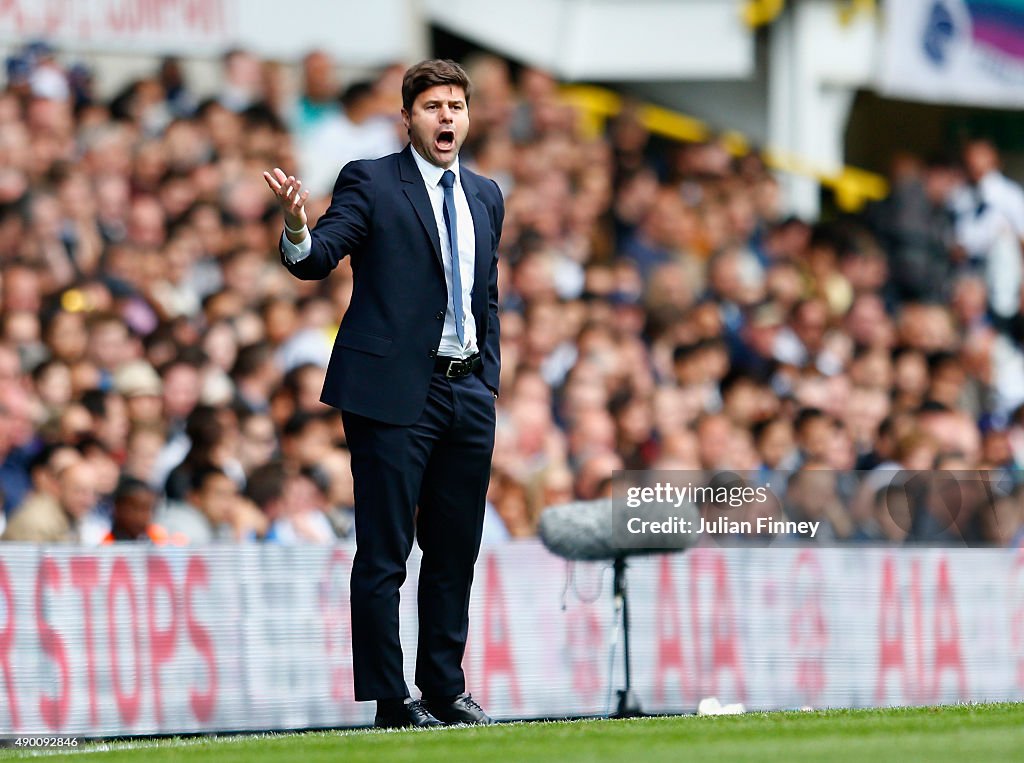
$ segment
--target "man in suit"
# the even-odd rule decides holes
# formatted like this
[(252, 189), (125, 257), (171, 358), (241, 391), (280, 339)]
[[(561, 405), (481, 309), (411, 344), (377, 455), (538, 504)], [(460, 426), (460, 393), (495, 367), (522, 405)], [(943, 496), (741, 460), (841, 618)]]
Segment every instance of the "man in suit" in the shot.
[[(499, 372), (497, 296), (497, 249), (505, 210), (497, 184), (460, 166), (458, 152), (468, 133), (471, 84), (463, 69), (451, 61), (430, 60), (411, 67), (404, 76), (402, 116), (411, 142), (403, 151), (376, 160), (349, 162), (339, 175), (329, 208), (309, 233), (301, 181), (278, 169), (263, 174), (285, 212), (281, 251), (284, 264), (299, 279), (323, 279), (347, 255), (352, 257), (353, 293), (329, 362), (321, 400), (341, 410), (353, 470), (357, 548), (350, 585), (356, 700), (377, 700), (376, 726), (391, 727), (493, 722), (467, 692), (461, 665), (467, 636), (469, 595), (480, 542), (493, 443)], [(415, 679), (424, 699), (411, 700), (404, 678), (399, 629), (399, 592), (415, 532), (422, 554), (418, 591), (419, 631)]]

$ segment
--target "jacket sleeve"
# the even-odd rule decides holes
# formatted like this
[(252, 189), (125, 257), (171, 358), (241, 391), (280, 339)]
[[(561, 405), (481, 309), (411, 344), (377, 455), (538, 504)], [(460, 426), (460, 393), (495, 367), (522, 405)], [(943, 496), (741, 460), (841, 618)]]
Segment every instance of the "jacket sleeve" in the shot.
[(347, 164), (340, 173), (334, 189), (330, 206), (311, 231), (311, 250), (308, 256), (294, 263), (288, 261), (281, 246), (282, 264), (296, 277), (305, 280), (317, 280), (325, 278), (344, 257), (358, 250), (365, 241), (369, 233), (373, 209), (373, 186), (366, 162), (356, 161)]

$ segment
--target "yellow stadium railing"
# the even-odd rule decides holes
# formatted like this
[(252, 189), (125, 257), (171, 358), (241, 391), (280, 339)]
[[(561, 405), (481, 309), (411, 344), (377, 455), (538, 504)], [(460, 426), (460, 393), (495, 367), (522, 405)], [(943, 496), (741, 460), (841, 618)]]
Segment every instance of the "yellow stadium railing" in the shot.
[[(775, 21), (785, 9), (785, 0), (740, 0), (740, 14), (742, 19), (749, 27), (754, 28), (768, 25)], [(877, 0), (836, 0), (840, 21), (844, 25), (849, 24), (858, 15), (862, 13), (873, 14), (877, 9)]]
[[(839, 209), (848, 212), (860, 211), (867, 202), (884, 199), (888, 194), (888, 183), (881, 175), (848, 165), (837, 172), (823, 170), (810, 161), (797, 155), (768, 148), (760, 152), (767, 166), (778, 171), (813, 178), (832, 191)], [(717, 137), (733, 156), (743, 156), (751, 151), (750, 141), (737, 131), (717, 132), (702, 120), (656, 105), (644, 103), (637, 105), (636, 112), (639, 120), (651, 133), (682, 142), (701, 142)], [(590, 85), (565, 85), (561, 91), (562, 97), (580, 111), (584, 131), (591, 137), (600, 134), (607, 119), (621, 113), (624, 103), (623, 97), (608, 89)]]
[(741, 7), (741, 15), (745, 23), (752, 27), (758, 27), (771, 23), (781, 14), (785, 7), (785, 0), (743, 0)]

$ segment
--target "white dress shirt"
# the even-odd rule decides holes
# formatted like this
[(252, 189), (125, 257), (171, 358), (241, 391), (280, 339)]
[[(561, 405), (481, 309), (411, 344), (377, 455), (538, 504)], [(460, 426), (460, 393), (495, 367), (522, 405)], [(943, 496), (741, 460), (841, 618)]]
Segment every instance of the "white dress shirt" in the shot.
[[(425, 161), (413, 147), (412, 155), (423, 179), (433, 210), (441, 247), (445, 279), (449, 296), (441, 339), (438, 348), (438, 356), (463, 358), (469, 357), (478, 351), (477, 330), (471, 304), (475, 270), (475, 232), (473, 219), (463, 187), (457, 158), (450, 168), (456, 177), (453, 189), (457, 217), (460, 273), (463, 287), (462, 302), (463, 308), (465, 345), (460, 344), (457, 334), (451, 296), (452, 290), (452, 262), (451, 245), (443, 214), (444, 190), (439, 182), (445, 170)], [(282, 246), (285, 258), (289, 263), (294, 264), (306, 258), (311, 250), (311, 239), (307, 229), (306, 235), (298, 245), (292, 242), (282, 234)]]
[(1019, 312), (1021, 284), (1023, 277), (1021, 242), (1024, 237), (1024, 191), (1021, 186), (994, 169), (984, 176), (974, 188), (964, 187), (954, 201), (954, 210), (957, 214), (956, 231), (958, 240), (973, 260), (980, 263), (984, 270), (990, 307), (996, 315), (1005, 318), (1011, 317)]
[(1024, 237), (1024, 190), (1016, 183), (997, 171), (991, 171), (982, 178), (975, 187), (963, 187), (955, 197), (952, 205), (956, 214), (956, 232), (959, 242), (973, 258), (985, 257), (1005, 232), (1010, 232), (1019, 238)]

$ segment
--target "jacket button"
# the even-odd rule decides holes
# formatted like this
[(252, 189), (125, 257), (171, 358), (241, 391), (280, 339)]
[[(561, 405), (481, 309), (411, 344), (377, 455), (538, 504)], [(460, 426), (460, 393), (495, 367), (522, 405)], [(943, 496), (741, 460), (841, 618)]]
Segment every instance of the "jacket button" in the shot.
[(435, 349), (431, 349), (428, 354), (430, 358), (435, 358), (437, 354), (437, 350)]
[(435, 316), (436, 320), (443, 320), (443, 319), (445, 315), (445, 311), (443, 310), (439, 310)]

